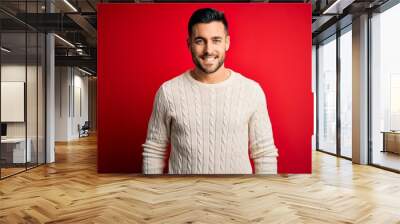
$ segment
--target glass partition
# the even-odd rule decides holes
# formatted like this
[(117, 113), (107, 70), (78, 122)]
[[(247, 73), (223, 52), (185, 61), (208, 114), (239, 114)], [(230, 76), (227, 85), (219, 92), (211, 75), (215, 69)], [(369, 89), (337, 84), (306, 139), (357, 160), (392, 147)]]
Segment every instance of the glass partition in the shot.
[(2, 132), (1, 143), (1, 175), (4, 177), (20, 172), (26, 169), (26, 162), (31, 162), (31, 152), (26, 140), (26, 88), (26, 80), (27, 70), (26, 61), (27, 57), (26, 46), (26, 32), (3, 33), (1, 35), (1, 45), (2, 49), (1, 56), (1, 107), (0, 105), (1, 115)]
[(318, 123), (318, 149), (327, 152), (336, 154), (336, 84), (336, 36), (333, 36), (319, 45), (317, 55), (318, 53)]
[(399, 61), (400, 43), (400, 32), (398, 28), (398, 23), (400, 20), (400, 4), (399, 4), (381, 13), (373, 15), (371, 19), (372, 48), (371, 51), (372, 66), (371, 77), (371, 112), (372, 162), (373, 164), (400, 171), (400, 65)]
[(351, 25), (342, 32), (340, 39), (340, 123), (340, 141), (341, 145), (340, 150), (341, 155), (348, 158), (352, 158), (352, 38)]
[(45, 49), (45, 35), (35, 28), (15, 18), (24, 15), (25, 12), (31, 13), (39, 13), (44, 12), (44, 1), (0, 1), (0, 7), (15, 10), (10, 14), (0, 11), (0, 44), (1, 48), (0, 65), (1, 69), (0, 78), (1, 101), (0, 110), (1, 132), (0, 157), (0, 178), (4, 178), (36, 166), (45, 163), (45, 60), (46, 56)]
[(30, 160), (27, 164), (28, 168), (33, 167), (37, 165), (38, 149), (37, 139), (38, 129), (37, 119), (38, 115), (38, 104), (37, 100), (38, 96), (38, 90), (37, 86), (38, 82), (38, 50), (37, 46), (38, 38), (37, 32), (28, 32), (27, 35), (27, 84), (27, 97), (26, 101), (27, 105), (26, 109), (27, 113), (27, 136), (28, 150), (31, 150), (30, 156), (31, 156)]

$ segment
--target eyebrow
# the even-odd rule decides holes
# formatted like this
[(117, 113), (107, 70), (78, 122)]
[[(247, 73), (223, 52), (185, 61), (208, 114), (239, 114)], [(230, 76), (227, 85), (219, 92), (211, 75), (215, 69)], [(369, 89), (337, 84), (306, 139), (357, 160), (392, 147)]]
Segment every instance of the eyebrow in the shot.
[[(220, 36), (214, 36), (210, 38), (214, 40), (217, 39), (222, 39), (222, 37)], [(199, 36), (197, 37), (195, 37), (194, 40), (201, 39), (206, 39), (206, 38)]]

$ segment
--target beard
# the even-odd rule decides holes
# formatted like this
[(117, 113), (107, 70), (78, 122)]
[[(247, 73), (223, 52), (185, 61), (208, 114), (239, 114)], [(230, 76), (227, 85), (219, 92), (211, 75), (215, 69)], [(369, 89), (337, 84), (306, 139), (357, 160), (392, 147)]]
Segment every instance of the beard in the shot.
[(208, 56), (212, 56), (213, 55), (205, 54), (203, 55), (198, 57), (193, 54), (193, 51), (192, 54), (192, 59), (197, 68), (199, 69), (206, 74), (210, 74), (215, 72), (224, 64), (225, 56), (217, 56), (217, 61), (218, 59), (216, 66), (208, 67), (203, 66), (201, 62), (202, 59), (200, 58), (204, 58)]

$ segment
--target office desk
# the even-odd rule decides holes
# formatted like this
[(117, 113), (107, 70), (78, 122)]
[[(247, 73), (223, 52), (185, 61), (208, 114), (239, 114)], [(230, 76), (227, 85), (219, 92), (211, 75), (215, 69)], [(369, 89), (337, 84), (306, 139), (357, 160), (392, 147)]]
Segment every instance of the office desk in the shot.
[(383, 152), (390, 152), (400, 154), (400, 131), (385, 131), (387, 132), (382, 132), (383, 134)]
[[(25, 143), (25, 138), (8, 138), (4, 139), (1, 139), (1, 156), (3, 160), (7, 163), (20, 163), (31, 162), (31, 145), (32, 143), (30, 138), (27, 138), (27, 140)], [(25, 150), (25, 146), (26, 142), (28, 143), (26, 149), (26, 153)]]

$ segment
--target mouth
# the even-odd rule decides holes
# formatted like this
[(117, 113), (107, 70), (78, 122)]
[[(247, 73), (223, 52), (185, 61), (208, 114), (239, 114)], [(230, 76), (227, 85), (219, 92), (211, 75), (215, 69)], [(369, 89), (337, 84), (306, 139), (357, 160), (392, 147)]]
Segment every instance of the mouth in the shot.
[(218, 57), (216, 56), (205, 56), (201, 57), (202, 61), (207, 65), (207, 64), (211, 64), (210, 65), (215, 63)]

